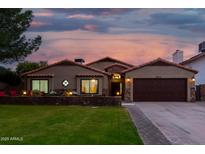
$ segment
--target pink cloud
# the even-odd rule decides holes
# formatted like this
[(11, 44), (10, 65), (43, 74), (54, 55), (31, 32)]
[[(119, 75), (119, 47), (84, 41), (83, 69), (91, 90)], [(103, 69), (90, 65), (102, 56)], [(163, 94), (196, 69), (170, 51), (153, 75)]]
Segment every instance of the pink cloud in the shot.
[(48, 23), (40, 21), (32, 21), (31, 26), (32, 27), (40, 27), (46, 25), (48, 25)]
[(87, 20), (92, 19), (95, 17), (92, 15), (78, 14), (73, 14), (75, 15), (71, 15), (67, 16), (67, 18), (72, 19), (80, 19)]
[[(136, 65), (144, 63), (159, 57), (171, 60), (171, 55), (176, 49), (180, 49), (185, 51), (185, 57), (188, 57), (196, 53), (195, 52), (197, 47), (196, 42), (191, 42), (185, 39), (162, 35), (148, 34), (137, 33), (133, 34), (102, 34), (91, 32), (76, 30), (78, 31), (54, 32), (43, 32), (39, 34), (43, 36), (42, 37), (47, 39), (42, 45), (39, 51), (29, 57), (29, 59), (34, 60), (47, 60), (51, 63), (57, 61), (67, 58), (72, 60), (77, 57), (82, 57), (88, 62), (107, 56), (119, 59)], [(86, 28), (94, 28), (89, 26)]]
[(51, 12), (35, 12), (34, 15), (35, 16), (48, 17), (55, 15)]

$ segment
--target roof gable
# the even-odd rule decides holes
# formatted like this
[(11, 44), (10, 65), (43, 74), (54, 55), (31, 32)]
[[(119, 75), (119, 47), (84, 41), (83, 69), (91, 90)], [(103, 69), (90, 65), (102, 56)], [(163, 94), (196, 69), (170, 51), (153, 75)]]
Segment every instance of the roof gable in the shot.
[(154, 62), (149, 64), (146, 65), (148, 66), (171, 66), (173, 65), (164, 61), (159, 60), (159, 61)]
[(60, 61), (50, 65), (36, 69), (22, 74), (20, 75), (23, 76), (38, 72), (39, 71), (44, 70), (51, 67), (61, 65), (67, 65), (71, 66), (76, 65), (84, 68), (89, 69), (93, 71), (107, 75), (111, 75), (109, 73), (96, 69), (88, 66), (77, 63), (70, 60), (65, 59), (65, 60)]
[(104, 57), (104, 58), (97, 60), (87, 64), (85, 65), (89, 66), (96, 63), (103, 62), (110, 62), (119, 63), (125, 65), (129, 67), (133, 67), (135, 65), (129, 64), (127, 63), (113, 58), (109, 57)]
[(123, 73), (125, 73), (135, 70), (142, 68), (146, 66), (174, 66), (185, 70), (190, 71), (194, 73), (197, 73), (197, 71), (186, 67), (182, 65), (171, 62), (160, 58), (157, 59), (152, 61), (138, 66), (128, 69), (123, 71)]
[(125, 69), (126, 69), (130, 68), (128, 66), (117, 63), (116, 63), (109, 65), (104, 68), (104, 69), (108, 69), (112, 67), (119, 66), (117, 67), (121, 67)]

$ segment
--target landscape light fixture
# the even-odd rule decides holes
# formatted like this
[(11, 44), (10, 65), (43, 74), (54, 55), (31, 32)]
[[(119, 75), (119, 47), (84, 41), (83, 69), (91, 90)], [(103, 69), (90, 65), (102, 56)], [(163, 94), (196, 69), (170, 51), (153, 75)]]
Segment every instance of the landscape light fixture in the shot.
[(25, 91), (23, 91), (23, 95), (27, 95), (27, 92)]
[(120, 94), (119, 90), (118, 92), (117, 90), (116, 95), (119, 96)]

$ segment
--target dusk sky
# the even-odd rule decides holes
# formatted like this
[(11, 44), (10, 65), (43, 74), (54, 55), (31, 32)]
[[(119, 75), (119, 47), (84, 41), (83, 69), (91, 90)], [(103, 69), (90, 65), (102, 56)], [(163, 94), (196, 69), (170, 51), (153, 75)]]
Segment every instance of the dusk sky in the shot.
[(35, 53), (28, 57), (27, 60), (32, 61), (36, 61), (45, 60), (51, 63), (64, 59), (68, 59), (72, 60), (77, 57), (84, 58), (86, 62), (90, 62), (106, 56), (110, 56), (136, 65), (152, 60), (159, 57), (171, 60), (172, 53), (177, 49), (184, 50), (185, 59), (196, 54), (198, 49), (198, 44), (205, 39), (205, 9), (32, 9), (35, 17), (29, 30), (28, 35), (31, 36), (41, 35), (43, 40), (40, 49)]

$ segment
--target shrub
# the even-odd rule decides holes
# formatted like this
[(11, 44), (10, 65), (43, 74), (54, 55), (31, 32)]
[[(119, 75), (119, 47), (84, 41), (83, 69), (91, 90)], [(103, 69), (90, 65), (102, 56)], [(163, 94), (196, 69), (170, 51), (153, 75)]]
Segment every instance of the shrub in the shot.
[(41, 92), (38, 90), (33, 90), (32, 92), (32, 96), (41, 96)]
[(63, 96), (72, 96), (72, 90), (68, 89), (64, 91)]
[(48, 96), (57, 96), (57, 92), (56, 91), (53, 91), (49, 92)]

